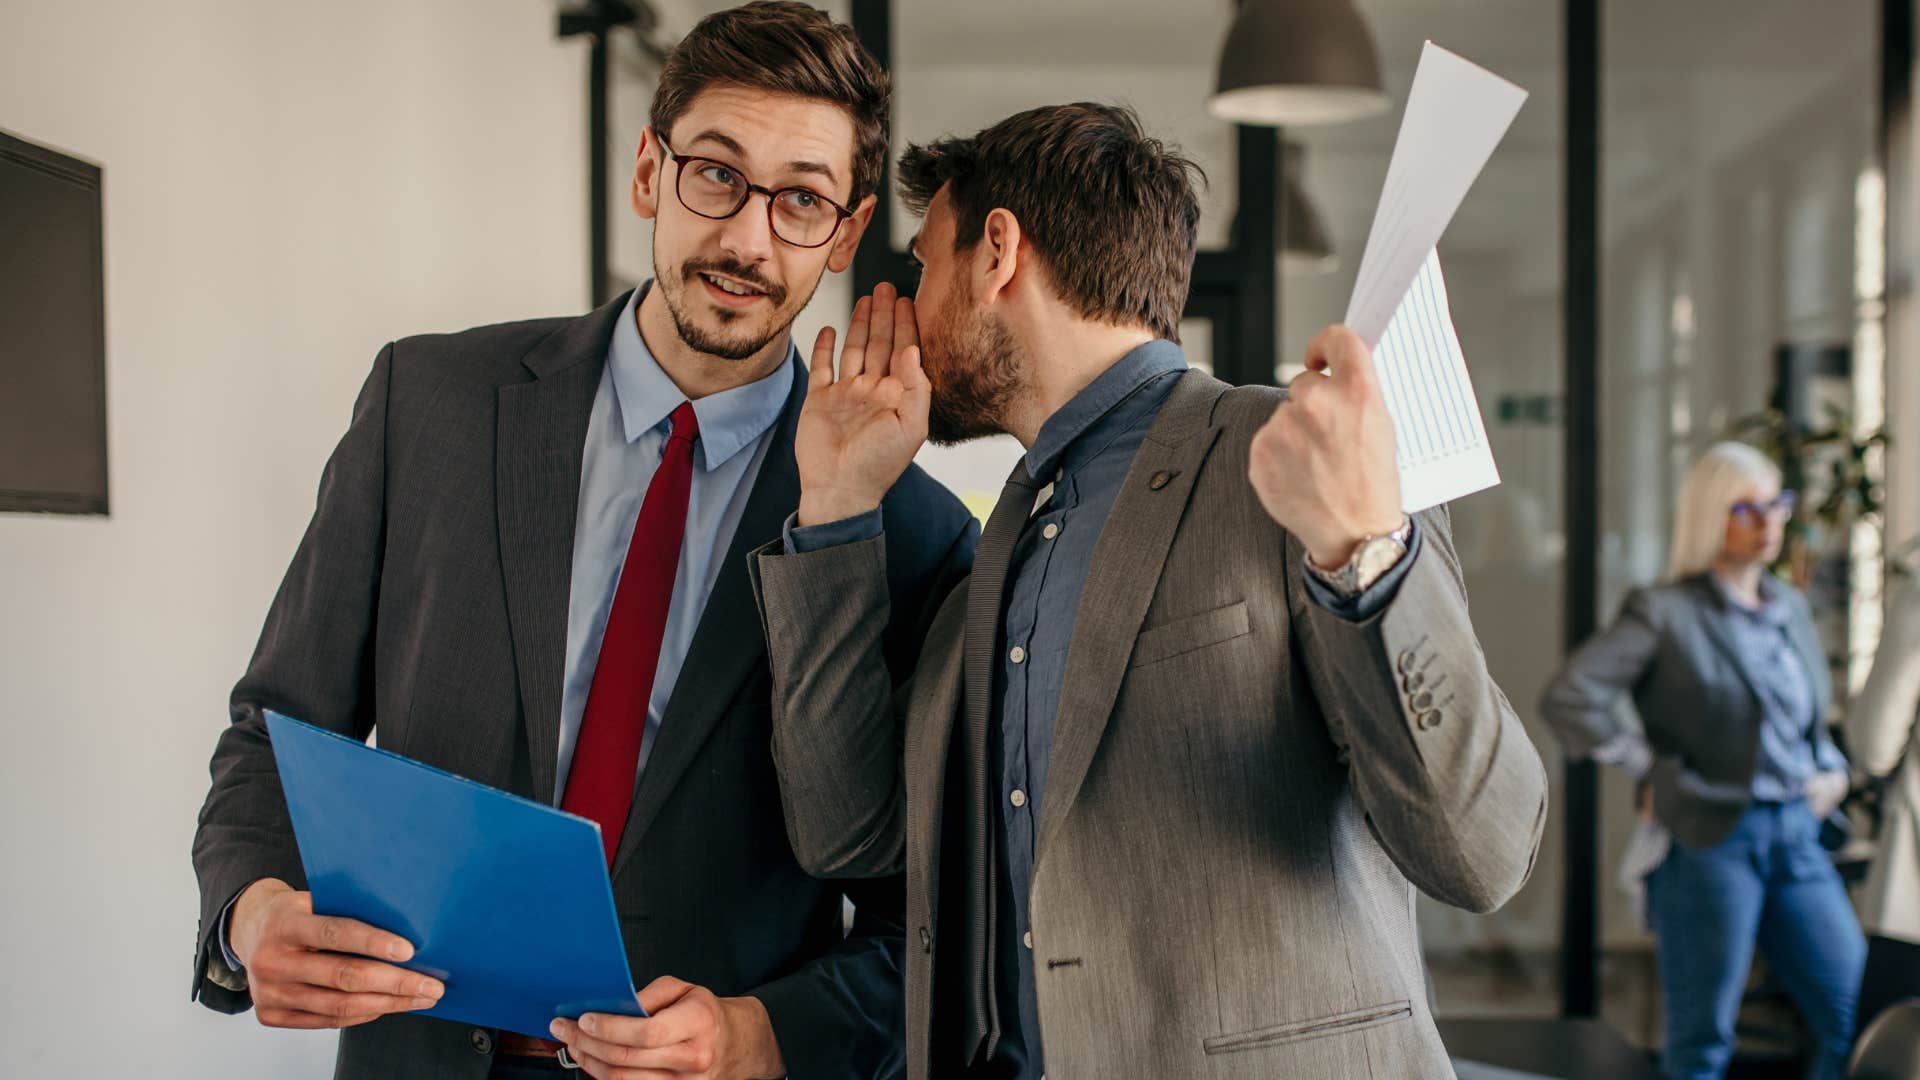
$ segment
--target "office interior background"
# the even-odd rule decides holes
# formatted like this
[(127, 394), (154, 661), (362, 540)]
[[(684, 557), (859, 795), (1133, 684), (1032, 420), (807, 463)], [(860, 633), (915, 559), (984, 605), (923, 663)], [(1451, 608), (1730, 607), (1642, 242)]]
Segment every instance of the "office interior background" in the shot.
[[(1568, 639), (1611, 617), (1626, 588), (1661, 576), (1678, 477), (1695, 453), (1775, 404), (1856, 442), (1884, 429), (1892, 442), (1862, 453), (1874, 496), (1814, 530), (1796, 572), (1810, 583), (1842, 684), (1865, 675), (1890, 566), (1911, 565), (1920, 522), (1920, 329), (1912, 291), (1920, 244), (1912, 155), (1913, 0), (1353, 0), (1379, 49), (1390, 107), (1348, 124), (1241, 130), (1207, 110), (1232, 0), (854, 0), (823, 4), (885, 50), (896, 79), (895, 144), (978, 128), (1026, 106), (1081, 99), (1125, 101), (1207, 168), (1201, 267), (1184, 335), (1190, 358), (1238, 381), (1290, 378), (1312, 333), (1342, 316), (1422, 41), (1431, 38), (1532, 92), (1441, 244), (1454, 315), (1505, 483), (1452, 507), (1480, 641), (1555, 776), (1551, 825), (1531, 883), (1506, 909), (1484, 918), (1422, 902), (1421, 926), (1442, 1017), (1599, 1016), (1636, 1047), (1661, 1039), (1650, 941), (1612, 879), (1633, 820), (1629, 780), (1567, 763), (1534, 706)], [(378, 347), (406, 334), (578, 311), (650, 275), (648, 229), (626, 209), (625, 191), (658, 54), (717, 0), (649, 0), (652, 24), (607, 30), (599, 112), (593, 34), (560, 35), (561, 6), (546, 0), (339, 0), (326, 4), (11, 0), (0, 8), (0, 129), (102, 166), (110, 508), (103, 514), (0, 513), (0, 690), (9, 742), (0, 790), (4, 1071), (25, 1075), (326, 1075), (334, 1037), (271, 1031), (188, 1004), (196, 893), (187, 853), (225, 703), (309, 513), (319, 472)], [(913, 220), (896, 205), (851, 273), (827, 280), (795, 329), (800, 341), (845, 318), (859, 285), (896, 272)], [(990, 501), (1019, 447), (1006, 439), (924, 454), (929, 470), (976, 505)], [(1750, 1015), (1749, 1058), (1790, 1053), (1792, 1015), (1758, 988)]]

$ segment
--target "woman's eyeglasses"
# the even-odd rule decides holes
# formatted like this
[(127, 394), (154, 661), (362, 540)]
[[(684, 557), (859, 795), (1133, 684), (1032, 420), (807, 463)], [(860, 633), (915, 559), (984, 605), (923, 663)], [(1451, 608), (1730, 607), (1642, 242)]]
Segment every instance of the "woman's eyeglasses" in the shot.
[(1770, 501), (1760, 502), (1745, 499), (1735, 502), (1731, 508), (1732, 515), (1757, 525), (1763, 523), (1769, 516), (1776, 515), (1786, 517), (1791, 515), (1796, 505), (1797, 497), (1795, 491), (1788, 490), (1782, 492)]
[(662, 141), (661, 145), (678, 168), (675, 189), (680, 202), (693, 213), (714, 220), (724, 220), (740, 213), (754, 193), (766, 196), (770, 229), (782, 241), (799, 248), (817, 248), (831, 241), (843, 221), (854, 213), (816, 191), (799, 186), (771, 189), (753, 184), (735, 167), (719, 161), (676, 153)]

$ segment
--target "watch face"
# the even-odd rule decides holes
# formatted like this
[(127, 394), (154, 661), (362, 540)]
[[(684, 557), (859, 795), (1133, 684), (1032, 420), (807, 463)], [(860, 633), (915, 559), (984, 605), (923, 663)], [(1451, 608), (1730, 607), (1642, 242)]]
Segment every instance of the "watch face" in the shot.
[(1355, 568), (1362, 588), (1370, 584), (1395, 565), (1406, 549), (1401, 543), (1389, 537), (1379, 537), (1365, 543), (1355, 557)]

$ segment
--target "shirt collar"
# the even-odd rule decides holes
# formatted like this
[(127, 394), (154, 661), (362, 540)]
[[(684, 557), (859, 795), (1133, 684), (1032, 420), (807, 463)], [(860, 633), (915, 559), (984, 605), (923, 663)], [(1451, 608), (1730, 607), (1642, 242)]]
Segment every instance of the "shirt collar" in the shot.
[(1180, 347), (1172, 342), (1158, 339), (1139, 345), (1109, 367), (1045, 421), (1026, 458), (1029, 474), (1045, 483), (1059, 469), (1064, 468), (1068, 450), (1091, 429), (1146, 384), (1163, 375), (1184, 370), (1188, 367)]
[(1769, 573), (1763, 572), (1758, 580), (1759, 608), (1750, 608), (1736, 598), (1727, 583), (1716, 572), (1708, 571), (1706, 575), (1719, 602), (1726, 609), (1775, 626), (1784, 626), (1788, 621), (1788, 611), (1782, 589)]
[[(651, 430), (669, 428), (668, 417), (687, 398), (663, 370), (639, 334), (636, 317), (639, 304), (652, 284), (651, 280), (634, 291), (616, 324), (609, 348), (608, 363), (626, 441), (632, 443)], [(783, 411), (792, 387), (794, 367), (790, 344), (788, 361), (760, 380), (699, 399), (692, 403), (699, 428), (704, 469), (710, 471), (721, 466), (771, 428)]]

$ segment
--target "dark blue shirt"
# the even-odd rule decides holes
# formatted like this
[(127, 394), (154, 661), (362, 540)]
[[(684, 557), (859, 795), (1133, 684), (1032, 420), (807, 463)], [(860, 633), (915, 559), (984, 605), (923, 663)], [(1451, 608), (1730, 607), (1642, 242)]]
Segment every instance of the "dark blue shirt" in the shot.
[(1075, 619), (1100, 532), (1148, 428), (1187, 366), (1179, 347), (1157, 340), (1130, 352), (1098, 377), (1045, 422), (1025, 458), (1029, 474), (1053, 487), (1014, 547), (1004, 596), (1001, 655), (996, 686), (999, 710), (989, 754), (996, 771), (1002, 862), (997, 974), (1001, 984), (1001, 1055), (1020, 1068), (1017, 1075), (1039, 1077), (1041, 1057), (1029, 908), (1031, 881), (1055, 723)]
[[(1000, 661), (996, 673), (996, 716), (989, 751), (996, 787), (996, 819), (1001, 831), (995, 980), (1001, 1030), (992, 1073), (1039, 1080), (1043, 1071), (1030, 927), (1030, 888), (1054, 730), (1075, 620), (1097, 540), (1144, 437), (1187, 366), (1179, 346), (1158, 339), (1138, 347), (1111, 366), (1045, 422), (1024, 458), (1030, 475), (1052, 485), (1015, 545), (1003, 594)], [(800, 529), (789, 520), (787, 550), (808, 551), (879, 536), (883, 527), (877, 511), (859, 517)], [(1358, 598), (1343, 599), (1308, 577), (1316, 601), (1349, 618), (1369, 618), (1391, 598), (1418, 544), (1417, 529), (1405, 558)]]

